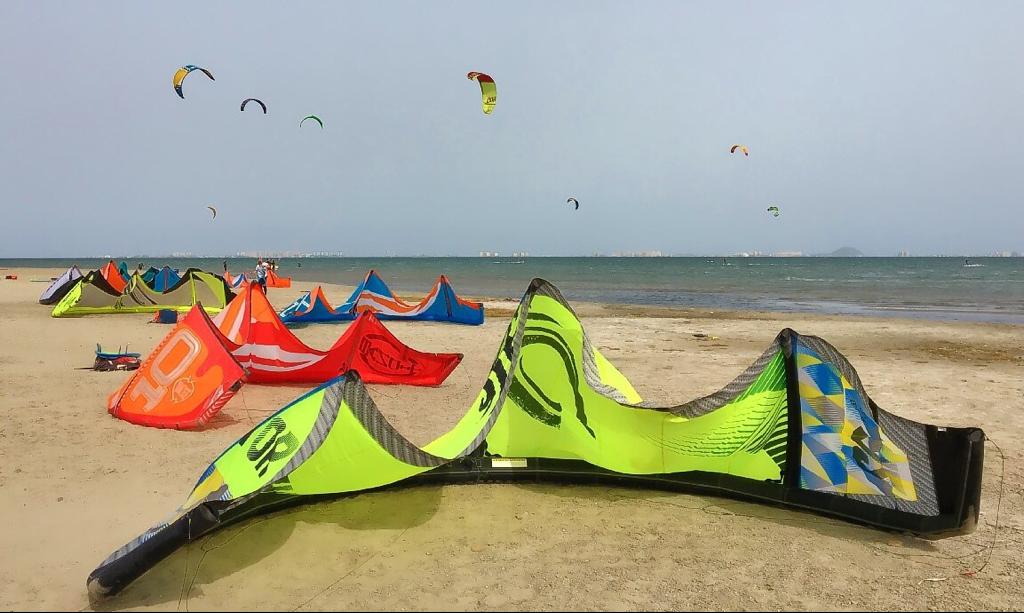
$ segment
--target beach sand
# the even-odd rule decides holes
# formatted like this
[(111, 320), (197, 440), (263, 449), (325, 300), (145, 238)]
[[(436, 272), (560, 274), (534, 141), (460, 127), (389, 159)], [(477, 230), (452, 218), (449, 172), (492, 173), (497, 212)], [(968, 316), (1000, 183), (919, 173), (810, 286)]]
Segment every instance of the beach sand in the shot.
[[(346, 609), (904, 609), (1019, 609), (1024, 594), (1024, 326), (892, 319), (630, 308), (621, 306), (576, 305), (595, 345), (630, 379), (645, 399), (671, 405), (715, 391), (747, 367), (784, 327), (826, 338), (851, 360), (877, 404), (903, 417), (934, 424), (981, 427), (1005, 452), (1005, 467), (996, 448), (987, 443), (980, 527), (970, 535), (933, 542), (806, 513), (722, 498), (620, 488), (490, 484), (399, 489), (303, 506), (237, 524), (179, 550), (113, 599), (89, 605), (86, 576), (111, 552), (173, 512), (214, 457), (261, 419), (305, 391), (302, 386), (245, 386), (204, 431), (182, 432), (136, 426), (108, 416), (105, 399), (129, 375), (75, 369), (91, 366), (96, 342), (111, 350), (125, 344), (146, 355), (171, 327), (147, 323), (148, 314), (52, 319), (36, 297), (60, 270), (14, 269), (18, 281), (0, 280), (0, 523), (1, 608), (34, 610), (98, 608), (179, 610)], [(440, 388), (370, 386), (373, 397), (397, 429), (421, 445), (452, 426), (478, 394), (515, 304), (488, 302), (488, 321), (481, 327), (415, 322), (387, 323), (399, 339), (422, 351), (463, 351), (466, 359)], [(320, 325), (296, 330), (309, 345), (326, 349), (344, 326)], [(310, 285), (297, 283), (291, 290), (270, 290), (271, 301), (282, 307)], [(350, 288), (327, 286), (328, 299), (340, 303)], [(961, 574), (988, 564), (974, 577)], [(994, 524), (1001, 490), (999, 528)]]

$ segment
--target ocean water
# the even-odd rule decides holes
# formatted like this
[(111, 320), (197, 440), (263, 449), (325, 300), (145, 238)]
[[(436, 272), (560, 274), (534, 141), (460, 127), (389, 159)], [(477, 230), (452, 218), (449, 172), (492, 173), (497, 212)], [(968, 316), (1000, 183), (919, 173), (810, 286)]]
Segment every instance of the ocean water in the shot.
[[(292, 258), (279, 261), (280, 273), (297, 279), (356, 285), (370, 268), (375, 268), (394, 291), (403, 295), (425, 294), (438, 274), (446, 273), (460, 294), (518, 299), (534, 276), (554, 282), (570, 300), (661, 306), (878, 315), (948, 320), (967, 320), (1024, 323), (1024, 258), (970, 258), (971, 267), (961, 258), (738, 258), (706, 257), (672, 258), (550, 258), (544, 257), (386, 258)], [(76, 262), (83, 269), (101, 267), (103, 259), (0, 259), (0, 267), (66, 267)], [(144, 266), (165, 264), (182, 269), (193, 266), (219, 272), (223, 269), (223, 259), (203, 258), (181, 259), (166, 258), (143, 261)], [(233, 273), (252, 271), (255, 259), (228, 258), (226, 262)], [(141, 262), (128, 259), (130, 268)]]

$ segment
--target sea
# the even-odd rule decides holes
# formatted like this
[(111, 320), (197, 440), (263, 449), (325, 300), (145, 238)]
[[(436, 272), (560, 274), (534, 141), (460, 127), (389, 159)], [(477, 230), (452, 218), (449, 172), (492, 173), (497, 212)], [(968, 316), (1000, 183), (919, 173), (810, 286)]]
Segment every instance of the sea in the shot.
[[(300, 280), (356, 285), (369, 269), (375, 269), (395, 292), (407, 297), (425, 293), (439, 274), (446, 274), (461, 295), (518, 299), (535, 276), (554, 283), (569, 300), (666, 307), (864, 315), (1024, 324), (1024, 258), (880, 257), (833, 258), (827, 257), (705, 257), (387, 257), (279, 258), (279, 274)], [(182, 270), (191, 266), (221, 273), (225, 263), (232, 273), (251, 273), (257, 261), (252, 258), (114, 258), (127, 261), (130, 268), (168, 265)], [(0, 268), (27, 267), (63, 268), (75, 263), (83, 270), (100, 267), (107, 259), (64, 258), (56, 259), (0, 259)]]

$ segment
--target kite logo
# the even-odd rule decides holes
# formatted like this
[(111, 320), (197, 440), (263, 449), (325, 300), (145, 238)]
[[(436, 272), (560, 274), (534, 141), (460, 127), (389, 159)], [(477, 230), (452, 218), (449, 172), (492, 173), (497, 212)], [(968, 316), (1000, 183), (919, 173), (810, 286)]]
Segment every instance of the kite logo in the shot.
[(421, 369), (419, 363), (410, 358), (402, 359), (401, 355), (396, 355), (392, 346), (385, 337), (377, 334), (367, 334), (360, 339), (357, 349), (366, 364), (378, 372), (389, 375), (416, 375)]
[(262, 477), (266, 474), (271, 463), (289, 457), (298, 447), (298, 439), (293, 433), (286, 432), (287, 424), (281, 418), (275, 417), (270, 419), (262, 429), (256, 433), (247, 451), (247, 458), (255, 464), (254, 468), (257, 472), (258, 476)]
[(189, 399), (195, 393), (195, 383), (192, 377), (184, 377), (174, 383), (171, 392), (171, 397), (174, 402), (179, 403)]
[[(538, 322), (548, 321), (557, 326), (555, 320), (540, 314), (528, 314), (527, 319), (537, 321), (539, 325), (531, 326), (527, 325), (525, 330), (530, 333), (524, 334), (521, 349), (536, 344), (547, 346), (555, 350), (561, 357), (568, 381), (571, 385), (578, 423), (584, 428), (591, 437), (596, 439), (596, 432), (589, 426), (583, 398), (579, 390), (580, 383), (573, 349), (557, 328), (551, 328)], [(519, 368), (529, 387), (523, 384), (517, 376), (513, 378), (509, 394), (528, 415), (549, 426), (560, 427), (561, 419), (562, 403), (543, 393), (536, 393), (540, 390), (530, 379), (523, 368)]]
[[(511, 333), (511, 325), (509, 333), (507, 334), (502, 346), (492, 365), (491, 372), (484, 385), (482, 393), (483, 397), (478, 408), (479, 412), (484, 413), (491, 411), (494, 407), (492, 403), (496, 396), (498, 389), (504, 389), (508, 375), (507, 371), (502, 360), (503, 354), (511, 366), (512, 361), (514, 336)], [(497, 381), (497, 387), (490, 377), (490, 376), (493, 375)], [(513, 321), (518, 317), (518, 308)]]
[[(201, 354), (202, 345), (192, 331), (182, 327), (179, 332), (166, 343), (152, 361), (150, 367), (142, 369), (138, 382), (131, 391), (130, 396), (131, 400), (135, 400), (142, 396), (146, 397), (142, 409), (148, 413), (160, 404), (176, 379), (190, 369), (193, 363)], [(178, 387), (173, 385), (172, 399), (178, 402)], [(194, 384), (188, 393), (189, 397), (194, 392)]]

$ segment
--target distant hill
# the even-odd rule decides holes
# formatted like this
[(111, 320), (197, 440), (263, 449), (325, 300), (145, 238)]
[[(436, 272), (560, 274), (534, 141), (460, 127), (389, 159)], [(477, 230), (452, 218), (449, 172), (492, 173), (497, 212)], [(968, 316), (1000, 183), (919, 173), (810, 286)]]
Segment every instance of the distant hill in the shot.
[(857, 249), (852, 247), (842, 247), (830, 253), (825, 253), (813, 254), (817, 257), (864, 257), (864, 253)]

